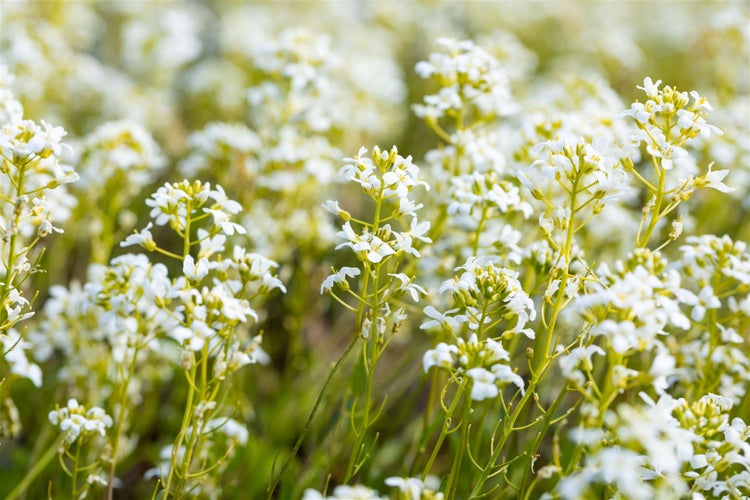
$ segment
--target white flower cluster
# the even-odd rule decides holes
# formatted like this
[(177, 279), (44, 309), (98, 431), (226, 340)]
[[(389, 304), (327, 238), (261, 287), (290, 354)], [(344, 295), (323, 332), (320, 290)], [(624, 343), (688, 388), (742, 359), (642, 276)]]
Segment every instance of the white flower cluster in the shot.
[[(246, 48), (248, 58), (244, 65), (251, 69), (247, 78), (253, 83), (245, 91), (250, 109), (247, 115), (250, 126), (235, 121), (211, 122), (200, 131), (190, 134), (190, 154), (178, 165), (183, 175), (213, 178), (226, 186), (232, 186), (231, 191), (247, 209), (243, 214), (243, 223), (255, 228), (250, 236), (255, 247), (278, 259), (290, 258), (294, 247), (288, 244), (290, 238), (323, 249), (333, 240), (334, 229), (319, 207), (320, 194), (335, 177), (335, 161), (341, 157), (339, 150), (331, 145), (330, 136), (350, 126), (349, 116), (338, 116), (340, 93), (347, 88), (337, 76), (337, 64), (328, 38), (303, 29), (287, 28), (278, 33), (268, 33), (268, 37)], [(279, 196), (284, 197), (285, 203), (273, 202)], [(237, 47), (226, 47), (233, 52)]]
[[(189, 229), (186, 222), (195, 213), (212, 215), (214, 223), (214, 233), (210, 237), (215, 237), (219, 232), (228, 236), (246, 233), (245, 227), (230, 221), (230, 217), (241, 211), (241, 205), (235, 201), (228, 199), (222, 187), (218, 185), (212, 190), (210, 184), (197, 181), (191, 183), (185, 180), (178, 183), (166, 183), (161, 187), (146, 201), (146, 205), (152, 208), (150, 216), (158, 226), (167, 224), (181, 236)], [(154, 243), (149, 231), (150, 225), (142, 231), (128, 237), (120, 246), (140, 245), (147, 249), (151, 248)], [(211, 242), (206, 234), (201, 240)]]
[(684, 295), (684, 305), (691, 309), (690, 315), (694, 326), (693, 334), (671, 349), (681, 361), (678, 372), (679, 378), (687, 384), (694, 384), (707, 377), (719, 383), (715, 391), (736, 401), (746, 397), (750, 380), (750, 358), (745, 347), (747, 343), (745, 334), (750, 323), (750, 298), (747, 293), (750, 282), (750, 254), (744, 242), (734, 241), (727, 236), (704, 235), (699, 237), (687, 237), (686, 245), (680, 246), (681, 258), (675, 264), (696, 293), (690, 292)]
[[(678, 296), (686, 298), (679, 286), (680, 280), (679, 276), (673, 269), (660, 278), (644, 266), (638, 265), (631, 271), (626, 272), (623, 277), (616, 277), (606, 286), (596, 283), (591, 284), (591, 293), (577, 298), (576, 303), (578, 308), (601, 307), (616, 312), (615, 318), (602, 320), (594, 330), (594, 335), (605, 335), (615, 353), (623, 353), (653, 348), (658, 335), (666, 335), (665, 329), (669, 324), (686, 331), (690, 326), (690, 322), (680, 309)], [(600, 277), (607, 275), (601, 272)]]
[(301, 500), (388, 500), (388, 497), (383, 497), (375, 490), (362, 485), (339, 485), (334, 488), (331, 496), (326, 496), (315, 490), (311, 489), (306, 489)]
[[(98, 127), (77, 144), (71, 163), (76, 165), (81, 178), (80, 187), (88, 192), (98, 193), (109, 181), (114, 180), (119, 191), (124, 191), (131, 196), (136, 193), (140, 187), (151, 183), (159, 172), (166, 164), (166, 160), (159, 146), (143, 126), (131, 121), (116, 121), (106, 123)], [(108, 192), (109, 196), (120, 194)]]
[(427, 243), (432, 242), (426, 235), (430, 227), (430, 222), (418, 222), (416, 211), (423, 207), (408, 196), (416, 186), (430, 187), (419, 176), (419, 168), (411, 162), (411, 157), (401, 157), (394, 146), (389, 152), (375, 146), (370, 158), (364, 156), (368, 150), (361, 148), (355, 158), (347, 159), (339, 174), (346, 180), (359, 184), (363, 192), (379, 204), (386, 202), (393, 203), (394, 207), (390, 214), (380, 214), (385, 221), (407, 216), (411, 217), (408, 231), (398, 231), (389, 224), (374, 226), (365, 223), (361, 232), (356, 232), (352, 226), (351, 216), (340, 208), (337, 202), (329, 201), (323, 206), (327, 209), (346, 220), (338, 236), (346, 241), (336, 246), (336, 250), (346, 247), (352, 248), (359, 260), (372, 264), (379, 264), (392, 256), (410, 254), (418, 258), (420, 254), (413, 246), (415, 239)]
[(750, 285), (750, 253), (745, 242), (732, 240), (729, 236), (718, 237), (713, 235), (704, 235), (700, 236), (689, 236), (686, 240), (687, 244), (680, 247), (681, 252), (680, 265), (684, 273), (701, 286), (705, 287), (714, 281), (717, 275), (727, 279), (732, 279), (743, 285)]
[(582, 498), (592, 493), (595, 484), (609, 485), (626, 498), (743, 498), (750, 487), (750, 427), (740, 418), (730, 419), (729, 414), (733, 406), (731, 399), (709, 393), (693, 403), (663, 395), (656, 403), (642, 393), (645, 404), (640, 406), (624, 404), (606, 415), (604, 429), (592, 429), (588, 432), (578, 433), (577, 439), (594, 448), (580, 471), (562, 478), (557, 488), (560, 495), (565, 499)]
[(77, 358), (82, 366), (88, 365), (86, 357), (92, 354), (76, 348), (79, 339), (89, 341), (105, 341), (111, 350), (109, 355), (114, 362), (119, 364), (130, 358), (134, 349), (150, 345), (157, 333), (173, 327), (176, 323), (172, 315), (160, 307), (174, 296), (175, 291), (169, 281), (167, 267), (162, 264), (152, 264), (146, 255), (127, 254), (114, 258), (109, 265), (91, 265), (88, 271), (88, 280), (82, 287), (73, 285), (69, 288), (54, 286), (50, 291), (51, 298), (45, 303), (43, 321), (31, 334), (37, 358), (45, 361), (57, 348), (69, 357)]
[[(721, 135), (722, 131), (705, 121), (708, 113), (713, 109), (705, 97), (701, 97), (696, 91), (682, 92), (668, 85), (660, 89), (661, 79), (654, 83), (648, 76), (640, 89), (646, 93), (648, 99), (645, 103), (635, 102), (622, 116), (631, 116), (639, 130), (632, 138), (634, 146), (645, 144), (647, 152), (651, 155), (662, 187), (666, 186), (666, 192), (671, 195), (670, 202), (675, 205), (690, 198), (696, 189), (711, 188), (724, 193), (734, 191), (722, 181), (729, 175), (729, 169), (713, 170), (713, 163), (709, 164), (706, 173), (696, 177), (698, 170), (695, 161), (686, 148), (689, 142), (694, 142), (696, 137), (706, 138), (712, 135)], [(665, 173), (673, 170), (669, 180), (663, 178)]]
[(105, 436), (106, 429), (112, 426), (113, 420), (102, 408), (95, 406), (88, 409), (80, 405), (76, 399), (69, 399), (66, 406), (49, 412), (48, 417), (49, 421), (54, 425), (59, 427), (61, 431), (65, 432), (65, 442), (68, 446), (74, 443), (82, 434), (84, 438), (94, 434)]
[(443, 500), (444, 496), (443, 493), (439, 492), (440, 482), (439, 478), (428, 475), (423, 479), (412, 477), (390, 477), (384, 480), (386, 485), (398, 489), (397, 500)]
[(32, 344), (22, 338), (18, 331), (12, 328), (6, 331), (4, 335), (0, 336), (0, 346), (4, 355), (4, 361), (9, 365), (11, 374), (29, 379), (36, 387), (41, 387), (42, 383), (42, 371), (39, 365), (29, 360), (26, 351), (31, 350)]
[[(187, 351), (199, 351), (206, 347), (214, 362), (214, 374), (219, 380), (247, 364), (268, 362), (268, 356), (261, 347), (259, 337), (248, 338), (239, 327), (259, 318), (250, 302), (276, 289), (286, 290), (274, 273), (276, 263), (235, 245), (231, 254), (226, 255), (224, 227), (230, 223), (212, 200), (222, 200), (221, 206), (236, 208), (233, 201), (224, 199), (221, 187), (211, 190), (205, 184), (171, 185), (178, 203), (170, 208), (185, 221), (196, 216), (203, 220), (196, 232), (197, 259), (189, 254), (182, 260), (182, 274), (171, 278), (165, 264), (151, 262), (145, 254), (127, 254), (114, 258), (108, 266), (92, 265), (89, 269), (87, 282), (84, 286), (54, 287), (46, 304), (44, 321), (30, 334), (37, 359), (46, 360), (56, 349), (64, 352), (73, 365), (67, 376), (73, 379), (97, 372), (96, 366), (103, 358), (120, 365), (131, 362), (136, 354), (143, 380), (159, 374), (148, 368), (150, 358), (176, 361), (164, 339), (171, 338)], [(151, 236), (150, 225), (140, 233), (129, 237), (123, 245), (137, 243), (152, 251), (160, 250)], [(137, 398), (141, 377), (134, 375), (129, 381), (129, 395)], [(212, 224), (205, 224), (206, 218), (216, 212), (223, 216), (211, 218)], [(157, 217), (164, 215), (157, 205)], [(107, 373), (120, 374), (119, 369)]]
[(515, 323), (512, 327), (491, 335), (495, 337), (506, 337), (520, 332), (533, 340), (535, 335), (533, 330), (526, 327), (527, 322), (532, 321), (537, 317), (533, 302), (523, 289), (518, 279), (518, 273), (507, 268), (499, 267), (489, 257), (471, 257), (466, 260), (465, 264), (456, 268), (461, 273), (446, 281), (439, 287), (439, 293), (450, 292), (457, 307), (441, 314), (433, 306), (428, 306), (423, 312), (432, 319), (421, 324), (422, 330), (440, 326), (447, 332), (457, 335), (464, 324), (472, 331), (494, 332), (497, 327), (506, 320), (515, 319)]
[[(587, 293), (576, 297), (572, 307), (592, 324), (590, 341), (600, 341), (604, 349), (591, 345), (578, 346), (560, 357), (560, 365), (566, 378), (577, 383), (580, 388), (586, 372), (591, 377), (592, 355), (609, 353), (614, 364), (605, 383), (621, 391), (645, 379), (651, 381), (657, 393), (662, 394), (674, 383), (675, 367), (677, 353), (671, 352), (668, 331), (676, 328), (683, 333), (691, 328), (691, 321), (683, 312), (682, 305), (691, 302), (693, 295), (690, 291), (682, 288), (680, 275), (675, 269), (667, 268), (667, 262), (659, 253), (646, 250), (637, 250), (625, 262), (617, 261), (614, 273), (606, 266), (601, 266), (597, 273), (599, 280), (590, 282)], [(628, 359), (644, 352), (651, 353), (650, 364), (643, 368), (643, 375), (638, 371), (628, 367)]]
[(178, 318), (168, 307), (175, 302), (176, 290), (165, 265), (151, 263), (146, 255), (125, 254), (113, 259), (109, 265), (91, 264), (88, 270), (87, 279), (82, 286), (75, 281), (67, 287), (56, 285), (50, 289), (50, 298), (46, 301), (39, 321), (28, 334), (35, 358), (41, 362), (49, 360), (54, 354), (62, 354), (69, 363), (68, 368), (58, 374), (58, 382), (72, 388), (83, 383), (108, 395), (125, 382), (126, 368), (132, 364), (138, 371), (127, 378), (127, 391), (122, 395), (134, 404), (140, 403), (147, 388), (171, 376), (168, 371), (177, 363), (175, 349), (162, 339), (179, 325)]
[(645, 103), (636, 102), (632, 104), (630, 109), (622, 114), (633, 118), (641, 132), (636, 137), (637, 143), (645, 143), (649, 153), (656, 158), (661, 158), (660, 167), (668, 171), (677, 162), (689, 155), (682, 146), (688, 141), (700, 135), (706, 137), (712, 134), (722, 134), (719, 129), (705, 121), (708, 112), (713, 109), (706, 99), (693, 90), (689, 94), (668, 86), (660, 88), (661, 80), (654, 81), (649, 77), (645, 77), (642, 87), (637, 87), (645, 92), (648, 98)]
[[(427, 476), (424, 480), (413, 477), (394, 477), (385, 479), (386, 485), (397, 489), (397, 493), (393, 500), (443, 500), (445, 495), (437, 490), (441, 484), (436, 476)], [(388, 500), (389, 496), (381, 496), (376, 490), (360, 485), (339, 485), (334, 488), (331, 496), (325, 496), (316, 490), (310, 489), (305, 490), (302, 500)]]
[(462, 231), (455, 236), (458, 240), (466, 232), (475, 233), (476, 248), (458, 242), (454, 244), (461, 248), (465, 257), (474, 254), (490, 253), (502, 255), (505, 262), (519, 263), (522, 250), (518, 243), (521, 239), (521, 233), (506, 221), (515, 213), (521, 214), (525, 220), (532, 214), (532, 206), (522, 199), (520, 189), (510, 181), (505, 179), (495, 169), (484, 172), (475, 171), (450, 177), (449, 199), (446, 212), (451, 216), (451, 224)]
[(424, 104), (414, 105), (414, 113), (421, 118), (436, 120), (445, 116), (456, 116), (464, 110), (470, 110), (473, 105), (481, 114), (501, 116), (516, 112), (517, 106), (512, 97), (507, 74), (494, 57), (470, 40), (459, 41), (447, 38), (440, 38), (437, 42), (445, 47), (445, 53), (432, 53), (428, 61), (422, 61), (417, 64), (415, 70), (423, 78), (435, 78), (441, 86), (438, 94), (424, 96)]
[[(263, 121), (270, 121), (274, 123), (291, 122), (301, 122), (312, 131), (323, 132), (332, 127), (332, 114), (338, 108), (326, 105), (333, 101), (337, 86), (332, 78), (332, 72), (337, 64), (336, 58), (330, 47), (331, 41), (329, 37), (298, 28), (291, 28), (281, 32), (275, 40), (269, 41), (259, 48), (255, 61), (257, 68), (267, 74), (276, 76), (276, 83), (270, 78), (259, 86), (251, 87), (248, 92), (248, 99), (251, 105), (265, 116)], [(279, 101), (279, 96), (290, 93), (290, 99)], [(287, 105), (279, 106), (280, 102)]]
[(525, 381), (506, 364), (500, 362), (510, 362), (509, 354), (500, 343), (491, 339), (486, 339), (480, 342), (476, 334), (472, 334), (468, 342), (459, 337), (456, 344), (439, 343), (435, 348), (427, 351), (423, 357), (423, 369), (427, 373), (433, 366), (444, 369), (460, 377), (467, 376), (471, 378), (471, 398), (476, 401), (480, 401), (497, 397), (499, 393), (498, 384), (502, 386), (512, 383), (518, 387), (523, 394)]
[[(40, 383), (41, 375), (32, 364), (24, 364), (26, 359), (23, 350), (27, 345), (16, 332), (11, 331), (12, 326), (34, 315), (29, 300), (25, 297), (22, 285), (37, 268), (38, 253), (35, 248), (41, 239), (53, 232), (63, 232), (55, 225), (67, 219), (70, 207), (74, 202), (61, 185), (78, 180), (78, 175), (73, 168), (62, 163), (60, 159), (65, 145), (61, 142), (66, 133), (62, 127), (55, 127), (44, 121), (39, 124), (23, 118), (23, 109), (9, 88), (12, 78), (5, 67), (0, 65), (0, 334), (4, 346), (3, 355), (17, 374), (24, 374), (36, 383)], [(8, 335), (14, 336), (17, 342), (7, 345)], [(19, 352), (11, 353), (17, 344)]]
[[(451, 292), (453, 303), (458, 306), (443, 313), (429, 305), (423, 310), (428, 319), (419, 328), (426, 330), (439, 327), (457, 339), (455, 345), (441, 342), (433, 349), (428, 350), (423, 357), (423, 368), (425, 372), (434, 366), (445, 369), (461, 377), (467, 376), (472, 379), (471, 398), (478, 401), (497, 397), (499, 393), (498, 386), (513, 383), (524, 393), (524, 380), (509, 367), (510, 356), (498, 340), (521, 333), (533, 339), (536, 334), (525, 324), (535, 318), (536, 314), (533, 302), (523, 290), (516, 272), (495, 265), (490, 258), (483, 257), (470, 257), (465, 264), (454, 269), (462, 273), (442, 283), (438, 293)], [(500, 331), (500, 326), (506, 321), (516, 319), (512, 327)], [(460, 335), (463, 328), (468, 328), (471, 334), (467, 342)]]
[(519, 172), (519, 179), (537, 198), (540, 189), (544, 188), (545, 181), (555, 180), (565, 189), (571, 190), (574, 182), (584, 187), (600, 210), (607, 201), (615, 201), (623, 198), (630, 189), (626, 173), (622, 167), (621, 162), (628, 154), (616, 145), (605, 141), (594, 140), (592, 143), (582, 139), (574, 143), (561, 138), (541, 143), (532, 148), (531, 152), (542, 157), (530, 165), (528, 172)]
[(260, 168), (257, 164), (257, 156), (261, 150), (262, 143), (257, 134), (246, 125), (241, 123), (212, 122), (208, 124), (201, 130), (192, 133), (188, 139), (189, 153), (179, 164), (179, 171), (188, 178), (193, 178), (205, 172), (215, 176), (224, 173), (235, 176), (241, 179), (249, 178), (254, 180)]

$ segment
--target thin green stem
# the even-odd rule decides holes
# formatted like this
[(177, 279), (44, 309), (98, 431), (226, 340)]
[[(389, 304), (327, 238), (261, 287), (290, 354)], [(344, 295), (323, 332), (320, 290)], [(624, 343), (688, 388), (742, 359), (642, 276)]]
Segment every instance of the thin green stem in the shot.
[(651, 210), (651, 215), (649, 224), (644, 235), (641, 235), (639, 231), (636, 241), (638, 248), (644, 248), (647, 246), (653, 232), (660, 218), (661, 206), (663, 202), (665, 182), (666, 180), (666, 170), (657, 166), (655, 166), (657, 173), (658, 171), (659, 183), (656, 192), (656, 196), (654, 205)]
[(6, 498), (8, 500), (14, 500), (19, 498), (28, 489), (31, 484), (47, 466), (52, 459), (58, 454), (58, 450), (65, 437), (63, 433), (57, 440), (56, 439), (40, 458), (34, 462), (34, 466), (26, 474), (23, 478), (9, 494)]
[[(528, 450), (530, 460), (537, 454), (539, 449), (548, 430), (554, 421), (554, 417), (558, 410), (567, 391), (561, 390), (551, 405), (545, 413), (541, 428), (538, 432), (532, 445)], [(531, 478), (532, 471), (532, 467), (528, 466), (521, 484), (521, 491), (526, 491), (527, 496), (530, 492), (531, 486), (529, 482)]]
[(468, 383), (468, 377), (466, 377), (459, 386), (453, 400), (444, 417), (440, 433), (428, 461), (423, 470), (421, 477), (422, 481), (424, 481), (430, 472), (439, 452), (443, 442), (448, 434), (452, 431), (450, 429), (452, 417), (463, 395), (463, 393)]
[(75, 454), (73, 458), (73, 467), (71, 479), (71, 498), (78, 498), (78, 489), (77, 485), (78, 481), (79, 465), (80, 454), (81, 448), (81, 439), (76, 439), (76, 449)]
[(468, 498), (474, 498), (478, 496), (483, 488), (502, 452), (505, 444), (513, 431), (514, 425), (516, 421), (527, 405), (537, 387), (546, 374), (552, 364), (553, 356), (549, 356), (546, 360), (544, 364), (534, 373), (524, 394), (514, 409), (506, 418), (502, 425), (500, 438), (494, 443), (493, 452), (485, 467), (481, 471), (478, 478), (475, 481), (474, 487)]
[(464, 456), (466, 456), (469, 437), (471, 406), (471, 397), (466, 394), (461, 423), (462, 429), (459, 444), (456, 450), (453, 462), (446, 487), (446, 496), (447, 500), (451, 500), (455, 498), (457, 490), (459, 477)]
[(278, 473), (273, 478), (266, 491), (266, 498), (270, 500), (284, 473), (297, 453), (309, 431), (313, 420), (319, 408), (328, 387), (330, 383), (343, 361), (354, 347), (359, 339), (359, 336), (354, 335), (347, 347), (339, 359), (335, 362), (327, 376), (325, 381), (315, 401), (312, 409), (306, 421), (305, 425), (294, 446)]
[(127, 392), (131, 377), (134, 371), (138, 353), (138, 349), (135, 347), (132, 358), (124, 377), (119, 396), (120, 406), (117, 418), (117, 425), (114, 439), (112, 455), (112, 462), (110, 468), (108, 481), (107, 496), (108, 500), (112, 500), (113, 496), (115, 472), (119, 453), (122, 435), (124, 427), (125, 417), (127, 406), (126, 402)]
[(191, 351), (191, 364), (190, 371), (188, 375), (188, 393), (184, 411), (182, 424), (176, 440), (173, 446), (169, 473), (164, 488), (165, 493), (164, 498), (166, 500), (170, 494), (170, 488), (172, 483), (172, 479), (176, 473), (177, 460), (180, 449), (191, 420), (192, 414), (193, 401), (195, 396), (196, 390), (194, 383), (196, 372), (196, 362), (194, 354)]

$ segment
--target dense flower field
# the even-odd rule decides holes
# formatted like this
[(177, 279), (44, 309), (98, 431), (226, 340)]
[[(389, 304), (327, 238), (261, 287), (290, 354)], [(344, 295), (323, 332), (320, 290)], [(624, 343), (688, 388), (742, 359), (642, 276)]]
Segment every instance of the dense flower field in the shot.
[(746, 0), (706, 2), (275, 2), (54, 1), (0, 2), (0, 495), (9, 498), (147, 498), (418, 499), (750, 498), (750, 253), (745, 242), (750, 236), (750, 5)]

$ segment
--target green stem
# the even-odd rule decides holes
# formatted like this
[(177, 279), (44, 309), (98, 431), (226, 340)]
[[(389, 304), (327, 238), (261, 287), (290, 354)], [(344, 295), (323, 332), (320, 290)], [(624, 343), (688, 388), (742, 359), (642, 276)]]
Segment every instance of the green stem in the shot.
[(478, 251), (480, 242), (480, 239), (485, 221), (487, 216), (488, 207), (484, 206), (482, 209), (482, 213), (475, 232), (472, 244), (472, 256), (477, 256)]
[(549, 355), (558, 317), (564, 305), (570, 265), (570, 256), (572, 248), (573, 237), (576, 230), (575, 225), (576, 201), (579, 176), (572, 181), (571, 194), (571, 213), (567, 228), (566, 237), (562, 249), (562, 256), (565, 260), (564, 269), (561, 276), (559, 289), (556, 298), (553, 311), (543, 339), (543, 347), (541, 352), (537, 354), (540, 360), (536, 367), (541, 366), (547, 359)]
[(0, 299), (4, 302), (9, 293), (10, 288), (14, 280), (14, 272), (13, 270), (16, 257), (16, 248), (18, 225), (21, 213), (20, 198), (23, 194), (25, 175), (25, 171), (26, 162), (21, 165), (17, 165), (18, 171), (18, 179), (16, 183), (12, 183), (16, 186), (16, 199), (14, 209), (14, 219), (12, 223), (12, 231), (9, 239), (8, 260), (6, 264), (6, 275), (2, 293)]
[(112, 462), (110, 468), (108, 481), (107, 500), (113, 500), (114, 481), (117, 462), (121, 441), (127, 407), (126, 402), (127, 392), (132, 374), (134, 373), (138, 350), (135, 347), (132, 359), (124, 378), (120, 393), (120, 407), (117, 419), (117, 425), (112, 454)]
[(468, 382), (468, 378), (464, 378), (458, 388), (450, 407), (448, 409), (443, 420), (443, 425), (441, 426), (441, 430), (432, 452), (424, 469), (421, 476), (422, 481), (424, 481), (428, 475), (436, 459), (445, 438), (448, 435), (452, 417), (461, 399), (464, 390)]
[(465, 456), (468, 443), (470, 425), (471, 405), (471, 399), (468, 395), (464, 404), (463, 413), (461, 421), (462, 428), (459, 445), (456, 450), (455, 455), (449, 476), (446, 488), (446, 496), (447, 500), (451, 500), (455, 498), (458, 484), (458, 480), (464, 456)]
[(656, 167), (659, 177), (659, 184), (656, 193), (656, 197), (654, 207), (652, 208), (651, 217), (645, 235), (641, 238), (640, 234), (637, 236), (636, 241), (638, 248), (644, 248), (647, 246), (656, 225), (660, 219), (661, 206), (663, 202), (664, 191), (666, 176), (666, 171), (662, 168)]
[(7, 496), (6, 500), (14, 500), (21, 497), (31, 484), (47, 466), (52, 459), (58, 452), (58, 450), (64, 439), (64, 435), (61, 435), (58, 439), (54, 441), (44, 454), (37, 460), (35, 462), (33, 467)]
[(79, 468), (79, 463), (81, 447), (81, 439), (76, 439), (76, 450), (74, 458), (73, 469), (71, 479), (72, 484), (71, 487), (71, 498), (75, 498), (78, 497), (78, 488), (77, 488)]
[(467, 498), (474, 498), (480, 495), (481, 490), (489, 477), (493, 467), (497, 462), (503, 450), (505, 444), (513, 431), (515, 423), (534, 393), (539, 383), (544, 377), (552, 364), (551, 362), (554, 358), (550, 356), (545, 361), (540, 368), (533, 374), (525, 393), (511, 414), (507, 417), (503, 424), (501, 436), (494, 445), (494, 450), (486, 466), (482, 469), (480, 474), (475, 483), (473, 490)]
[(165, 493), (164, 498), (165, 500), (169, 497), (172, 480), (175, 474), (176, 463), (179, 451), (190, 423), (195, 392), (196, 364), (194, 354), (191, 352), (192, 361), (190, 371), (188, 375), (189, 379), (187, 401), (186, 401), (182, 424), (176, 441), (173, 446), (169, 474), (164, 489)]
[(431, 421), (432, 410), (439, 395), (438, 384), (440, 370), (432, 370), (430, 377), (428, 397), (427, 403), (424, 410), (419, 438), (416, 442), (416, 449), (409, 470), (409, 475), (413, 476), (419, 457), (424, 451), (428, 436), (434, 431), (433, 427), (437, 424), (437, 418), (433, 421)]
[[(346, 485), (353, 475), (357, 473), (361, 464), (359, 460), (364, 444), (366, 433), (370, 425), (370, 411), (374, 370), (374, 359), (373, 363), (368, 365), (366, 380), (365, 399), (363, 411), (362, 425), (358, 432), (354, 430), (356, 436), (354, 445), (351, 452), (344, 481)], [(363, 343), (363, 354), (366, 358), (366, 349), (367, 343)], [(373, 344), (373, 350), (377, 348)]]
[[(562, 389), (551, 405), (547, 410), (542, 423), (542, 427), (538, 432), (532, 445), (528, 450), (529, 461), (536, 455), (548, 430), (551, 425), (555, 415), (561, 404), (563, 399), (568, 392)], [(526, 491), (527, 498), (530, 491), (527, 491), (531, 477), (532, 467), (530, 466), (526, 468), (526, 471), (522, 482), (521, 491)]]
[[(355, 445), (352, 450), (344, 481), (345, 485), (357, 471), (362, 463), (358, 463), (361, 451), (366, 437), (367, 431), (373, 422), (370, 421), (370, 414), (375, 367), (382, 351), (379, 345), (380, 341), (378, 337), (378, 323), (380, 308), (381, 292), (379, 286), (382, 262), (376, 265), (374, 274), (371, 327), (368, 341), (363, 343), (363, 361), (366, 372), (366, 385), (362, 424), (360, 431), (356, 434)], [(378, 225), (380, 218), (380, 203), (378, 203), (375, 218), (374, 228)], [(368, 355), (368, 344), (372, 344), (369, 357)]]
[[(200, 419), (201, 425), (199, 426), (196, 417), (195, 407), (190, 408), (190, 420), (191, 432), (186, 445), (180, 473), (177, 477), (181, 478), (176, 491), (181, 492), (187, 485), (191, 465), (195, 451), (199, 446), (202, 439), (203, 431), (203, 426), (207, 420), (205, 415), (200, 415)], [(198, 398), (198, 405), (207, 402), (206, 395), (208, 385), (207, 374), (207, 367), (209, 359), (209, 347), (207, 343), (203, 347), (199, 364), (200, 370), (200, 394)], [(193, 384), (196, 378), (193, 378)]]
[(352, 339), (340, 358), (336, 361), (328, 375), (315, 401), (312, 409), (307, 419), (302, 432), (299, 436), (292, 450), (279, 471), (275, 476), (266, 490), (266, 498), (270, 500), (284, 473), (301, 446), (310, 429), (313, 420), (317, 412), (329, 385), (334, 375), (338, 370), (343, 361), (354, 347), (359, 339), (359, 336), (355, 335)]

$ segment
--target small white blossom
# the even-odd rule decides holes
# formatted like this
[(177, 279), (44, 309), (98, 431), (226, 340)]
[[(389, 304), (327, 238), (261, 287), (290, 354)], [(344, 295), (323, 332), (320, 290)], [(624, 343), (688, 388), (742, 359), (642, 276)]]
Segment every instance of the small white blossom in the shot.
[(480, 401), (496, 397), (499, 392), (497, 387), (495, 384), (495, 375), (491, 372), (483, 368), (473, 368), (466, 371), (466, 375), (472, 378), (471, 398), (476, 401)]
[(335, 284), (340, 284), (346, 282), (349, 278), (357, 276), (361, 274), (361, 271), (357, 268), (344, 266), (338, 271), (326, 278), (321, 285), (321, 294), (323, 293), (330, 292)]
[(414, 302), (419, 302), (419, 294), (426, 295), (427, 291), (422, 287), (413, 282), (413, 279), (402, 273), (396, 274), (390, 274), (388, 275), (398, 279), (401, 283), (397, 289), (408, 293)]

